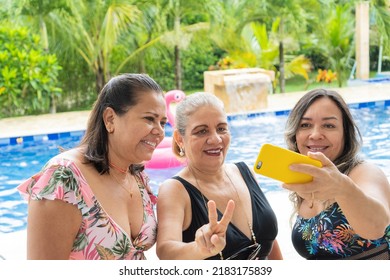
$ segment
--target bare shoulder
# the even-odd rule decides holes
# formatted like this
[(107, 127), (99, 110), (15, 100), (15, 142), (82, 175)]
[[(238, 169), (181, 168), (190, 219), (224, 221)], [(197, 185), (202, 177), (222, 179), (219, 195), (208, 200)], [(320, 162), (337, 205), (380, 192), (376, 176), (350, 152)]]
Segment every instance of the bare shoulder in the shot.
[(173, 213), (179, 214), (184, 212), (189, 213), (191, 208), (190, 206), (191, 204), (190, 197), (184, 186), (183, 186), (181, 182), (175, 179), (167, 179), (159, 186), (158, 195), (158, 201), (157, 206), (158, 210), (157, 212), (159, 217), (165, 215), (167, 211)]
[(54, 159), (59, 158), (68, 160), (78, 164), (83, 161), (83, 155), (82, 151), (78, 148), (74, 148), (72, 149), (71, 149), (63, 151), (54, 157), (52, 158)]
[[(240, 175), (241, 173), (237, 165), (232, 163), (230, 164), (226, 164), (226, 168), (227, 172), (233, 172), (229, 174), (231, 174)], [(242, 162), (249, 170), (253, 177), (255, 177), (255, 174), (253, 168), (252, 168), (247, 164), (244, 162)]]
[(233, 163), (226, 163), (225, 166), (226, 173), (227, 172), (230, 174), (240, 173), (239, 169), (237, 165)]
[(178, 180), (171, 178), (169, 179), (167, 179), (162, 182), (159, 187), (159, 191), (163, 190), (167, 190), (174, 189), (178, 188), (181, 184)]
[(86, 162), (84, 156), (84, 151), (79, 147), (67, 150), (53, 157), (53, 160), (57, 159), (62, 160), (68, 161), (74, 164), (80, 171), (87, 180), (87, 181), (91, 178), (92, 178), (96, 177), (99, 173), (98, 172), (92, 164), (85, 164)]
[(374, 185), (382, 186), (381, 187), (386, 190), (389, 190), (390, 188), (389, 180), (383, 170), (378, 166), (372, 163), (368, 162), (363, 162), (351, 170), (349, 177), (358, 184), (362, 183), (362, 186), (366, 185), (368, 187)]
[(366, 161), (362, 163), (353, 168), (349, 175), (351, 176), (349, 177), (374, 177), (379, 176), (385, 178), (386, 178), (386, 176), (382, 169), (376, 165), (370, 162)]
[(170, 197), (175, 197), (177, 198), (179, 196), (184, 195), (188, 192), (186, 192), (184, 187), (181, 182), (175, 179), (170, 178), (162, 182), (159, 187), (158, 192), (158, 196), (165, 197), (165, 196)]

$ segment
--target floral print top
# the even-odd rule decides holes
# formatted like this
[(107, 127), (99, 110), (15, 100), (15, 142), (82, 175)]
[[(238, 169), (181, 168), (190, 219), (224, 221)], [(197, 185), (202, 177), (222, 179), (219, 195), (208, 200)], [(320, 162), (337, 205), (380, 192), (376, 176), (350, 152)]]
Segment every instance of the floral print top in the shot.
[(382, 238), (375, 240), (364, 239), (357, 234), (355, 232), (348, 222), (342, 211), (337, 203), (334, 203), (316, 216), (308, 219), (305, 219), (298, 215), (297, 219), (294, 225), (292, 233), (292, 241), (295, 248), (300, 255), (307, 259), (340, 259), (344, 258), (355, 259), (374, 259), (376, 255), (378, 259), (389, 259), (390, 253), (390, 224), (386, 229)]
[(47, 163), (41, 171), (17, 187), (17, 189), (25, 199), (39, 200), (46, 199), (53, 200), (58, 199), (77, 206), (82, 215), (82, 223), (75, 239), (69, 259), (86, 260), (140, 260), (145, 259), (144, 252), (153, 246), (156, 240), (157, 227), (157, 223), (154, 212), (154, 205), (156, 202), (156, 198), (152, 193), (148, 184), (148, 178), (144, 172), (138, 173), (138, 182), (143, 202), (144, 213), (143, 216), (143, 224), (137, 237), (132, 241), (128, 235), (105, 211), (95, 197), (90, 187), (79, 169), (72, 161), (61, 158), (54, 158)]

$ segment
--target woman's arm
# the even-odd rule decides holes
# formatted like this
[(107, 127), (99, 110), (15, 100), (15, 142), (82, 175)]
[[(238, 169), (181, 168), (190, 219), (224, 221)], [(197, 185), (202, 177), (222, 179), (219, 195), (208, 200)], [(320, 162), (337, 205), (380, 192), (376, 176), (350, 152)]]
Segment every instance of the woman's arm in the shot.
[(340, 188), (340, 193), (335, 198), (354, 230), (361, 236), (367, 239), (377, 239), (383, 236), (385, 231), (386, 227), (390, 225), (390, 188), (388, 180), (382, 170), (373, 164), (363, 163), (354, 168), (351, 172), (348, 177), (344, 178), (346, 182), (342, 185), (343, 189)]
[(270, 253), (268, 257), (269, 260), (283, 260), (283, 257), (278, 243), (276, 239), (275, 239), (273, 243), (273, 245)]
[(180, 187), (179, 182), (175, 182), (175, 180), (169, 179), (162, 184), (159, 188), (158, 196), (157, 209), (158, 230), (156, 248), (157, 256), (161, 259), (166, 259), (170, 260), (177, 259), (201, 259), (200, 252), (196, 252), (196, 247), (194, 243), (195, 242), (187, 243), (182, 242), (182, 233), (185, 221), (185, 215), (187, 206), (190, 202), (189, 195), (185, 193), (184, 188)]
[(198, 229), (196, 232), (194, 241), (187, 243), (182, 242), (182, 231), (189, 226), (192, 217), (190, 199), (188, 195), (176, 180), (168, 180), (160, 186), (157, 207), (158, 233), (157, 238), (156, 253), (160, 259), (204, 259), (216, 255), (225, 247), (226, 243), (225, 236), (228, 225), (233, 215), (234, 207), (234, 202), (230, 201), (227, 206), (224, 214), (220, 221), (217, 220), (217, 209), (214, 201), (208, 201), (209, 219), (208, 223)]
[(332, 162), (321, 153), (309, 153), (311, 157), (318, 159), (323, 163), (323, 167), (319, 168), (307, 165), (299, 164), (289, 166), (292, 170), (309, 174), (313, 176), (313, 181), (306, 184), (284, 184), (283, 186), (288, 189), (296, 192), (305, 199), (309, 200), (314, 197), (317, 200), (324, 201), (328, 200), (337, 202), (342, 210), (352, 228), (362, 237), (368, 239), (377, 239), (383, 236), (386, 228), (390, 223), (390, 186), (387, 178), (381, 169), (374, 165), (369, 163), (364, 163), (360, 164), (353, 169), (348, 176), (339, 172)]
[(27, 259), (46, 260), (65, 260), (69, 258), (74, 241), (81, 224), (82, 220), (81, 214), (75, 205), (70, 204), (60, 200), (50, 200), (44, 199), (42, 200), (30, 200), (29, 203), (28, 217), (27, 236)]

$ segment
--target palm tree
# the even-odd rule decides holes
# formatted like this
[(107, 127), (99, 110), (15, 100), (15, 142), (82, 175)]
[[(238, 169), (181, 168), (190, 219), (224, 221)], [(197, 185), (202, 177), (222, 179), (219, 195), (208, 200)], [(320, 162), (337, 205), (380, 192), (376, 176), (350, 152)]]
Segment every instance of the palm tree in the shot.
[(354, 17), (351, 8), (351, 4), (338, 5), (332, 4), (323, 8), (323, 16), (321, 19), (321, 25), (314, 31), (315, 37), (316, 45), (327, 58), (333, 71), (337, 72), (337, 79), (339, 87), (342, 87), (345, 82), (348, 78), (348, 74), (353, 65), (352, 57), (355, 51), (354, 40)]
[[(280, 42), (277, 40), (280, 21), (280, 18), (276, 18), (272, 25), (269, 36), (265, 24), (261, 24), (258, 22), (253, 22), (247, 25), (243, 30), (243, 38), (251, 52), (256, 58), (255, 65), (248, 61), (248, 65), (252, 67), (260, 67), (266, 69), (273, 70), (280, 78), (280, 67), (279, 70), (274, 66), (278, 64), (280, 57)], [(308, 74), (311, 70), (312, 66), (310, 60), (302, 55), (295, 55), (292, 54), (283, 56), (283, 60), (287, 58), (283, 68), (284, 70), (284, 77), (287, 79), (293, 76), (298, 75), (302, 76), (306, 81), (310, 80)], [(297, 47), (285, 40), (290, 48), (290, 51)], [(276, 88), (276, 80), (273, 87)], [(247, 55), (243, 57), (251, 57)]]
[[(298, 28), (298, 20), (294, 20), (293, 14), (297, 17), (303, 13), (297, 1), (271, 1), (252, 1), (241, 1), (230, 0), (221, 2), (217, 10), (213, 11), (214, 14), (212, 24), (213, 31), (212, 38), (221, 49), (225, 50), (237, 65), (252, 67), (260, 67), (278, 72), (280, 91), (284, 93), (284, 84), (285, 78), (297, 74), (301, 75), (308, 79), (307, 73), (310, 69), (310, 61), (302, 56), (288, 55), (289, 60), (285, 63), (285, 46), (287, 45), (290, 52), (299, 49), (299, 46), (296, 34), (300, 34), (299, 29), (302, 33), (302, 27)], [(267, 26), (270, 27), (270, 36), (268, 36), (267, 30)], [(305, 27), (304, 20), (300, 20), (301, 25)], [(273, 5), (284, 6), (278, 9)], [(291, 16), (288, 12), (296, 10)], [(287, 33), (287, 28), (283, 26), (287, 24), (289, 32)], [(277, 64), (280, 68), (275, 68)]]
[(161, 42), (170, 48), (173, 48), (174, 52), (175, 78), (175, 85), (177, 89), (182, 89), (182, 76), (181, 53), (183, 49), (186, 49), (191, 42), (195, 33), (208, 29), (209, 25), (207, 21), (204, 21), (204, 16), (208, 5), (212, 5), (212, 1), (200, 0), (196, 1), (178, 0), (164, 0), (160, 1), (156, 1), (161, 8), (161, 12), (160, 21), (164, 27), (166, 32), (163, 37)]
[[(267, 13), (262, 12), (256, 19), (261, 22), (266, 23), (274, 22), (275, 18), (279, 20), (278, 29), (275, 35), (278, 42), (279, 56), (278, 60), (279, 70), (279, 85), (281, 93), (285, 92), (285, 83), (286, 75), (285, 70), (286, 64), (285, 59), (286, 49), (286, 45), (288, 46), (287, 50), (291, 53), (295, 49), (299, 48), (299, 42), (303, 40), (302, 37), (306, 33), (307, 23), (310, 14), (310, 10), (316, 9), (318, 5), (318, 1), (308, 0), (279, 0), (275, 1), (267, 1), (265, 5), (261, 8)], [(299, 58), (303, 61), (303, 57)], [(310, 7), (310, 9), (306, 8)]]
[(129, 25), (138, 19), (140, 15), (139, 9), (127, 0), (110, 0), (80, 1), (74, 0), (71, 10), (71, 16), (66, 17), (64, 22), (63, 27), (68, 37), (68, 41), (70, 45), (88, 65), (95, 75), (96, 79), (96, 92), (99, 93), (102, 88), (111, 76), (110, 60), (113, 50), (122, 34), (129, 28)]
[(181, 51), (187, 48), (193, 39), (193, 35), (197, 34), (209, 28), (208, 22), (204, 20), (204, 12), (207, 0), (195, 1), (157, 0), (138, 3), (138, 7), (142, 12), (142, 19), (133, 25), (129, 32), (123, 39), (129, 47), (126, 53), (126, 57), (116, 69), (116, 74), (131, 61), (137, 61), (143, 72), (145, 67), (140, 60), (144, 57), (146, 49), (152, 50), (157, 48), (159, 52), (165, 52), (168, 50), (173, 50), (174, 58), (175, 85), (177, 89), (182, 89), (182, 80)]
[[(210, 36), (211, 38), (219, 48), (230, 54), (237, 53), (242, 53), (246, 51), (246, 45), (243, 43), (241, 33), (245, 25), (250, 22), (254, 4), (254, 0), (245, 0), (241, 1), (233, 0), (221, 0), (219, 1), (215, 1), (213, 5), (209, 6), (210, 20)], [(257, 4), (260, 5), (261, 1), (257, 1)]]

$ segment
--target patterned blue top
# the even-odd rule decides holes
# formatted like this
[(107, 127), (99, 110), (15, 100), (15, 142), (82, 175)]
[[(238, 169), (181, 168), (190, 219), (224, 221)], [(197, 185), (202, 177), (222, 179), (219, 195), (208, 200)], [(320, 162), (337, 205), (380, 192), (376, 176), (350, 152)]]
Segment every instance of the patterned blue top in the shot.
[(386, 229), (382, 238), (375, 240), (364, 239), (357, 234), (355, 232), (348, 222), (345, 216), (337, 203), (333, 204), (313, 218), (305, 219), (298, 215), (292, 231), (292, 242), (297, 252), (303, 257), (307, 259), (339, 259), (343, 258), (358, 259), (390, 259), (390, 224)]

